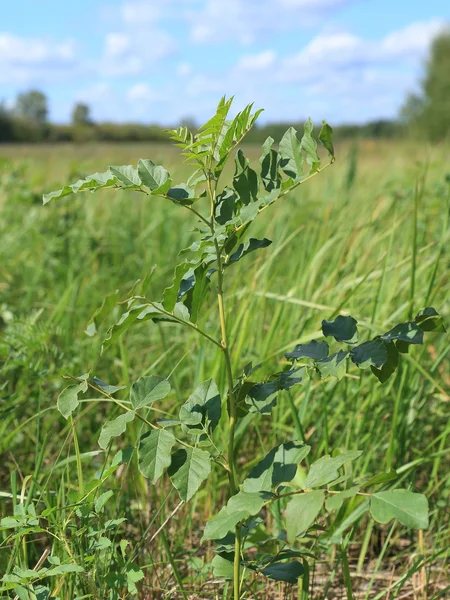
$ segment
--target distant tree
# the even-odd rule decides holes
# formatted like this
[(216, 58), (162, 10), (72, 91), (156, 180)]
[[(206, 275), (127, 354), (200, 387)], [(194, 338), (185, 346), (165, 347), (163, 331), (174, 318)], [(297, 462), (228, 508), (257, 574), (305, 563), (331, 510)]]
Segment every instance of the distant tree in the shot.
[(423, 135), (434, 140), (442, 139), (450, 135), (450, 27), (442, 33), (436, 37), (431, 46), (430, 55), (426, 64), (425, 75), (421, 83), (421, 89), (419, 94), (410, 94), (401, 110), (401, 116), (413, 129), (417, 129)]
[(32, 90), (19, 94), (16, 101), (15, 114), (20, 118), (31, 121), (37, 124), (43, 125), (47, 123), (48, 115), (48, 111), (47, 98), (43, 92), (36, 90)]
[(90, 108), (87, 104), (81, 103), (77, 103), (74, 107), (72, 113), (72, 124), (75, 126), (88, 126), (92, 125), (92, 120), (90, 114)]
[(13, 124), (10, 112), (7, 109), (4, 102), (0, 102), (0, 142), (4, 142), (11, 141), (14, 135), (13, 128)]

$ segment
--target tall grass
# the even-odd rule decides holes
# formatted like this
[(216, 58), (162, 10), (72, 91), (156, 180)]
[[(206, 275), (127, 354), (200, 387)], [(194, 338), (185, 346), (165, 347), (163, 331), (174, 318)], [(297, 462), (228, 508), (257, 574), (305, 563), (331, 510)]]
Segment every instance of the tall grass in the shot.
[[(178, 252), (191, 243), (185, 217), (160, 200), (110, 192), (63, 201), (49, 209), (40, 205), (40, 191), (110, 164), (130, 163), (139, 157), (165, 158), (182, 177), (184, 167), (175, 153), (163, 146), (100, 146), (71, 148), (0, 148), (0, 190), (0, 517), (10, 514), (21, 498), (50, 510), (47, 532), (13, 539), (8, 531), (0, 532), (0, 572), (10, 572), (14, 565), (33, 568), (47, 547), (64, 556), (85, 556), (89, 550), (85, 539), (73, 530), (73, 499), (97, 473), (102, 473), (112, 460), (95, 445), (105, 412), (114, 417), (114, 404), (85, 400), (73, 421), (63, 422), (54, 405), (65, 374), (80, 375), (89, 367), (94, 375), (112, 384), (126, 384), (149, 372), (170, 377), (173, 393), (159, 408), (161, 416), (176, 415), (180, 404), (207, 375), (226, 385), (218, 353), (178, 327), (140, 326), (100, 357), (100, 337), (88, 338), (83, 332), (92, 313), (120, 283), (123, 298), (135, 281), (156, 266), (151, 283), (153, 298), (160, 296)], [(450, 149), (441, 146), (425, 154), (406, 144), (368, 144), (339, 150), (337, 165), (275, 207), (277, 216), (265, 215), (255, 227), (275, 242), (261, 258), (236, 269), (228, 290), (232, 344), (244, 361), (233, 366), (237, 373), (251, 359), (269, 373), (282, 359), (283, 353), (295, 344), (319, 336), (320, 320), (349, 311), (369, 336), (384, 331), (419, 307), (432, 304), (445, 316), (450, 313), (449, 184), (445, 179)], [(367, 528), (358, 507), (349, 511), (318, 550), (321, 560), (310, 565), (309, 578), (322, 598), (330, 586), (341, 586), (348, 596), (350, 575), (365, 583), (366, 598), (400, 597), (408, 585), (431, 598), (444, 597), (450, 528), (448, 509), (450, 453), (448, 408), (450, 399), (449, 338), (430, 335), (428, 346), (404, 356), (397, 375), (383, 387), (363, 375), (350, 373), (340, 384), (315, 380), (295, 394), (283, 393), (272, 415), (271, 429), (253, 415), (236, 431), (236, 439), (248, 470), (260, 446), (266, 450), (289, 437), (308, 440), (313, 449), (310, 461), (334, 448), (357, 448), (365, 451), (358, 467), (360, 476), (396, 468), (406, 487), (412, 482), (431, 498), (432, 524), (421, 539), (397, 526)], [(197, 501), (180, 508), (167, 486), (155, 492), (139, 475), (134, 458), (122, 465), (113, 477), (114, 495), (98, 522), (125, 516), (127, 522), (116, 527), (113, 540), (129, 539), (133, 558), (146, 572), (141, 596), (185, 598), (195, 590), (199, 597), (213, 598), (217, 593), (206, 565), (209, 548), (199, 547), (195, 523), (209, 516), (227, 483), (219, 478), (203, 489)], [(106, 564), (97, 555), (84, 582), (85, 597), (107, 598)], [(63, 577), (55, 587), (61, 598), (75, 598), (75, 577)], [(132, 445), (140, 435), (140, 426), (134, 423), (120, 447)], [(276, 598), (274, 589), (258, 591), (257, 581), (248, 597)], [(302, 589), (297, 597), (306, 599), (309, 591)]]

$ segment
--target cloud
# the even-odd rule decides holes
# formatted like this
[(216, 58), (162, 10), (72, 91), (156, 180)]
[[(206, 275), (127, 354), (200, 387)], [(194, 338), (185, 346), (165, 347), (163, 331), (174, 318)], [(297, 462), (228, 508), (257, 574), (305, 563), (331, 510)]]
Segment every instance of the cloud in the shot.
[(76, 44), (70, 40), (59, 43), (39, 38), (29, 38), (21, 37), (7, 33), (0, 33), (0, 81), (5, 83), (32, 84), (53, 81), (65, 76), (68, 70), (74, 69), (77, 65)]
[(267, 50), (256, 54), (248, 55), (244, 55), (240, 58), (236, 68), (243, 71), (261, 71), (265, 70), (270, 67), (275, 63), (276, 57), (276, 53), (272, 50)]

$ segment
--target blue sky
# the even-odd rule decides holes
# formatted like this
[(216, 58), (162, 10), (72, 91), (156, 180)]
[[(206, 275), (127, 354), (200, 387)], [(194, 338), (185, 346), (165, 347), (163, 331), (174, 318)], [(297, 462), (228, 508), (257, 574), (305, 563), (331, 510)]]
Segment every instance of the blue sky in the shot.
[(222, 94), (236, 95), (236, 109), (250, 101), (266, 109), (262, 121), (297, 121), (309, 116), (315, 119), (326, 118), (330, 123), (357, 122), (395, 116), (407, 92), (417, 89), (431, 39), (450, 21), (450, 2), (445, 0), (78, 0), (23, 0), (3, 3), (0, 24), (0, 98), (12, 105), (18, 92), (31, 88), (42, 89), (49, 98), (51, 118), (58, 122), (68, 122), (74, 102), (88, 102), (95, 120), (159, 122), (168, 125), (188, 116), (198, 121), (208, 117)]

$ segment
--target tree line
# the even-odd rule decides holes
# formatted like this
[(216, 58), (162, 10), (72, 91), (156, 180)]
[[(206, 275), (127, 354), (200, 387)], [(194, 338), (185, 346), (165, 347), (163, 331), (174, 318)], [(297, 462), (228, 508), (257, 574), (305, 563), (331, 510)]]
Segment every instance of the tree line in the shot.
[[(90, 108), (86, 103), (77, 103), (73, 108), (70, 125), (53, 124), (49, 120), (48, 100), (44, 93), (38, 90), (29, 90), (18, 95), (14, 107), (9, 109), (0, 101), (0, 142), (77, 142), (100, 141), (129, 141), (168, 142), (169, 138), (163, 127), (157, 124), (96, 122), (92, 119)], [(418, 92), (409, 94), (397, 118), (390, 120), (377, 120), (362, 125), (356, 124), (341, 125), (335, 128), (336, 139), (355, 138), (393, 138), (411, 135), (435, 141), (450, 137), (450, 29), (447, 29), (433, 41)], [(273, 123), (255, 128), (248, 137), (249, 142), (262, 143), (269, 135), (278, 140), (286, 128), (286, 123)], [(195, 123), (190, 121), (186, 123), (190, 129), (195, 129)]]

